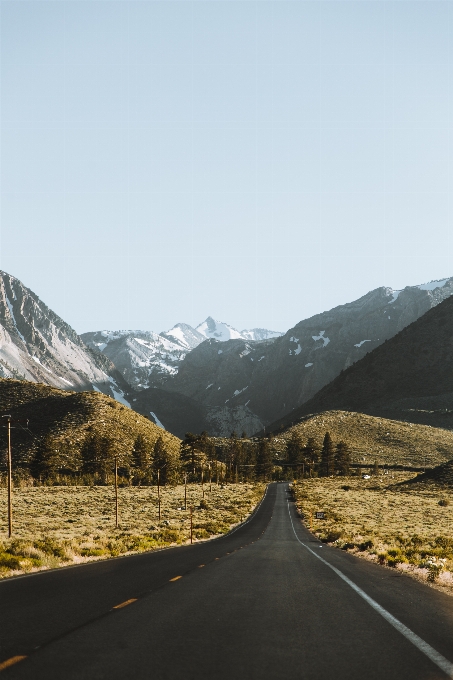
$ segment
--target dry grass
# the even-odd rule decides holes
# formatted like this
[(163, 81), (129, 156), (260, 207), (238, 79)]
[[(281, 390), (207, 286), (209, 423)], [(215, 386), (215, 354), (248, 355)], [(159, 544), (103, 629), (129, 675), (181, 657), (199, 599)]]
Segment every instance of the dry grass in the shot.
[(200, 484), (188, 485), (188, 510), (184, 511), (184, 486), (161, 487), (161, 522), (158, 518), (157, 487), (128, 487), (119, 489), (119, 501), (120, 515), (119, 528), (115, 529), (115, 498), (113, 487), (29, 487), (14, 490), (14, 539), (7, 539), (6, 491), (0, 488), (0, 536), (6, 537), (0, 541), (0, 577), (73, 563), (143, 551), (188, 542), (190, 535), (190, 506), (194, 507), (193, 516), (194, 538), (198, 540), (227, 532), (234, 525), (250, 514), (263, 494), (264, 484), (233, 484), (222, 487), (205, 485), (204, 504)]
[[(304, 479), (294, 485), (298, 508), (305, 518), (305, 522), (320, 539), (342, 549), (347, 550), (384, 565), (400, 569), (420, 579), (436, 583), (450, 589), (453, 595), (453, 490), (434, 485), (400, 486), (396, 484), (408, 478), (407, 473), (395, 473), (364, 480), (358, 477), (340, 478)], [(327, 514), (325, 520), (313, 519), (315, 511), (323, 511)]]
[(294, 430), (305, 440), (312, 436), (321, 446), (326, 431), (330, 432), (334, 443), (343, 440), (348, 444), (352, 452), (353, 462), (372, 465), (376, 459), (379, 464), (400, 465), (418, 467), (432, 467), (453, 458), (453, 432), (449, 430), (377, 417), (346, 411), (328, 411), (318, 414), (306, 416), (303, 420), (278, 436), (286, 439), (290, 438)]

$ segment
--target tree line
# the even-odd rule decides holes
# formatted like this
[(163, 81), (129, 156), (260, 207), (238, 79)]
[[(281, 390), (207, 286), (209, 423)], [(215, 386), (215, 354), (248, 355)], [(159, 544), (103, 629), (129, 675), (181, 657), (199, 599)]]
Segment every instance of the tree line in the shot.
[(119, 468), (119, 473), (125, 483), (137, 485), (170, 484), (176, 484), (186, 480), (190, 482), (211, 481), (222, 483), (321, 476), (349, 475), (350, 453), (348, 445), (343, 441), (334, 444), (328, 431), (325, 435), (321, 446), (312, 436), (305, 442), (296, 430), (282, 447), (282, 439), (277, 441), (272, 434), (265, 437), (248, 439), (245, 431), (240, 437), (234, 432), (227, 438), (211, 437), (205, 432), (198, 434), (188, 432), (181, 442), (179, 452), (169, 448), (161, 436), (153, 444), (140, 434), (136, 437), (131, 452), (119, 456), (117, 444), (105, 435), (92, 434), (82, 443), (77, 470), (65, 470), (62, 466), (62, 453), (52, 436), (48, 435), (40, 441), (29, 464), (29, 471), (34, 479), (47, 483), (64, 474), (85, 478), (86, 482), (106, 484), (111, 482), (116, 458)]

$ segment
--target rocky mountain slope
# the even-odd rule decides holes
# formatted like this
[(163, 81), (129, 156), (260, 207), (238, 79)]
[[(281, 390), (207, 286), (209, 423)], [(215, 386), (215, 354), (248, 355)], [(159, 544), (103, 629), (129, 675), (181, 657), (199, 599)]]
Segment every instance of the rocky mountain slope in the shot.
[(213, 339), (200, 345), (184, 358), (177, 373), (162, 386), (166, 391), (177, 392), (196, 400), (206, 409), (208, 420), (216, 427), (223, 421), (226, 427), (241, 431), (259, 424), (266, 425), (299, 407), (330, 382), (343, 370), (355, 363), (453, 293), (453, 278), (395, 291), (383, 287), (372, 291), (358, 300), (338, 307), (300, 322), (281, 337), (254, 343), (241, 339), (233, 339), (220, 343)]
[(13, 378), (21, 378), (50, 385), (64, 389), (89, 390), (95, 389), (123, 400), (127, 385), (122, 377), (107, 357), (103, 357), (89, 349), (73, 329), (43, 303), (37, 296), (17, 279), (4, 272), (0, 272), (0, 377)]
[(180, 364), (186, 355), (207, 339), (214, 339), (220, 342), (236, 339), (253, 341), (276, 337), (282, 334), (264, 329), (253, 329), (239, 332), (227, 324), (208, 318), (195, 329), (187, 324), (179, 323), (170, 330), (159, 334), (148, 331), (101, 331), (85, 333), (81, 336), (85, 343), (93, 349), (101, 352), (112, 361), (132, 388), (138, 390), (154, 387), (162, 387), (168, 379), (177, 374)]
[(334, 409), (357, 411), (368, 414), (453, 429), (453, 297), (449, 297), (364, 358), (346, 370), (303, 405), (271, 425), (275, 429), (286, 426), (307, 414)]

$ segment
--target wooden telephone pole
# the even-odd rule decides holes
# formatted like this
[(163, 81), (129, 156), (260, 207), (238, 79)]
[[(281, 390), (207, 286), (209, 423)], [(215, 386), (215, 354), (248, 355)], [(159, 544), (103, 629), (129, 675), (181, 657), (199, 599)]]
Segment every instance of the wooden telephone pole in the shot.
[(12, 506), (12, 463), (11, 440), (11, 422), (26, 422), (27, 428), (29, 420), (23, 421), (19, 419), (12, 419), (11, 415), (1, 416), (7, 419), (7, 491), (8, 520), (8, 537), (11, 538), (12, 534), (12, 519), (13, 515)]

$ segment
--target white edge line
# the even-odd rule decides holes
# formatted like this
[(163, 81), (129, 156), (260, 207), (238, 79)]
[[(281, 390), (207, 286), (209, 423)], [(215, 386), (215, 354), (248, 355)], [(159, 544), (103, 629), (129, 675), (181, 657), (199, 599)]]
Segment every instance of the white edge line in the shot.
[(331, 569), (391, 625), (423, 653), (449, 677), (453, 679), (453, 664), (421, 638), (392, 615), (374, 600), (337, 568), (324, 559), (299, 539), (295, 530), (289, 507), (289, 503), (287, 500), (288, 511), (290, 520), (294, 534), (298, 542), (319, 560)]

